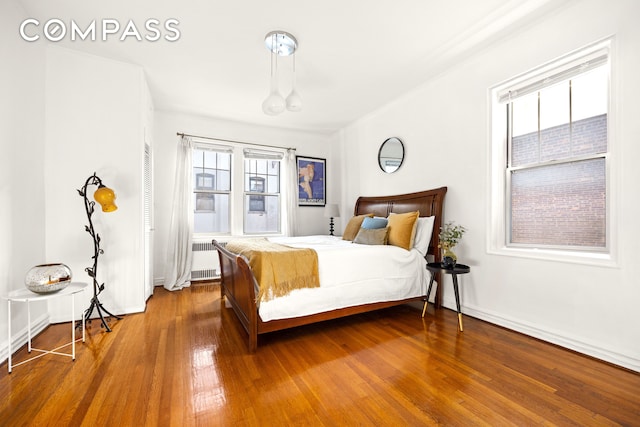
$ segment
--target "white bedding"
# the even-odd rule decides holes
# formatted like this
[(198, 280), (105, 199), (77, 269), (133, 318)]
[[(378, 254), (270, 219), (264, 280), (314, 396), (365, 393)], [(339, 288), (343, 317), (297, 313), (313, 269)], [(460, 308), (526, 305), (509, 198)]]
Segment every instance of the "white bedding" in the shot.
[(294, 290), (288, 295), (260, 303), (259, 314), (263, 321), (303, 316), (358, 305), (377, 302), (398, 300), (425, 295), (428, 285), (429, 275), (425, 268), (426, 262), (421, 253), (415, 248), (409, 251), (392, 245), (363, 245), (350, 242), (334, 236), (305, 236), (294, 237), (269, 238), (270, 241), (296, 247), (307, 247), (315, 249), (318, 255), (320, 287)]

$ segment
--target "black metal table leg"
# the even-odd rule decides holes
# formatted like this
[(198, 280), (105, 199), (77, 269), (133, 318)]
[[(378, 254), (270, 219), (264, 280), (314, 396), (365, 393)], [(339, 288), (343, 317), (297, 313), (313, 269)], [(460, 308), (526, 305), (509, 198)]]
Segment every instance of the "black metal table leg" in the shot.
[(457, 309), (458, 317), (459, 328), (461, 332), (463, 331), (463, 327), (461, 310), (460, 303), (458, 284), (457, 278), (457, 274), (453, 273), (455, 274), (451, 274), (453, 282), (455, 296)]
[(432, 273), (429, 274), (431, 274), (430, 283), (429, 281), (428, 289), (425, 301), (423, 306), (422, 317), (424, 318), (428, 304), (428, 300), (430, 296), (432, 287), (434, 280), (434, 276), (436, 276)]

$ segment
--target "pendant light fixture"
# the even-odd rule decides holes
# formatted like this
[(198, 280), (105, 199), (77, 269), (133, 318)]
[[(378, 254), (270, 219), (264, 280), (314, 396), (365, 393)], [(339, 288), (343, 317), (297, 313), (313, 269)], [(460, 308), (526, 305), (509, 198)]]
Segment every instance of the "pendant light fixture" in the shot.
[[(297, 41), (295, 37), (289, 33), (282, 31), (271, 31), (265, 37), (265, 44), (271, 55), (270, 79), (270, 93), (263, 103), (262, 108), (265, 114), (272, 115), (277, 115), (281, 113), (286, 109), (293, 112), (299, 112), (302, 108), (302, 101), (300, 96), (296, 90), (295, 81), (295, 52), (297, 48)], [(277, 70), (278, 56), (290, 56), (293, 55), (292, 90), (285, 100), (280, 93), (278, 89)]]

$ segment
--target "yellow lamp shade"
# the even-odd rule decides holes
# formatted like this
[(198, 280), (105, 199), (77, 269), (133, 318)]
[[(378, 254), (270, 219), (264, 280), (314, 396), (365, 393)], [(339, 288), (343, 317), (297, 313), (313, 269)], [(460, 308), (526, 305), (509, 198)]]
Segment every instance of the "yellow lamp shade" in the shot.
[(94, 192), (94, 198), (102, 207), (102, 212), (111, 212), (117, 210), (115, 203), (116, 196), (113, 190), (105, 186), (101, 186)]

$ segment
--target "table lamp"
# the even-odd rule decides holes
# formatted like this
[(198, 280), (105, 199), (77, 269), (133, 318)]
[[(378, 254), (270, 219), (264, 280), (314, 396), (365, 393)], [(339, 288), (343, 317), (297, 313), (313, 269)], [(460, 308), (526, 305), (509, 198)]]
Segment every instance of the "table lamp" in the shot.
[(329, 217), (330, 219), (330, 236), (334, 236), (334, 218), (338, 218), (340, 216), (339, 212), (339, 208), (337, 204), (327, 204), (325, 207), (324, 213), (324, 217)]

